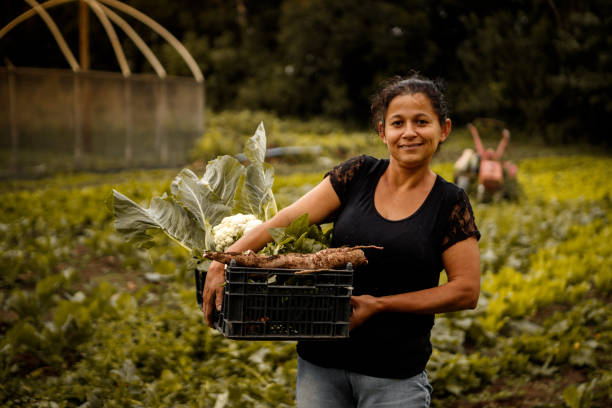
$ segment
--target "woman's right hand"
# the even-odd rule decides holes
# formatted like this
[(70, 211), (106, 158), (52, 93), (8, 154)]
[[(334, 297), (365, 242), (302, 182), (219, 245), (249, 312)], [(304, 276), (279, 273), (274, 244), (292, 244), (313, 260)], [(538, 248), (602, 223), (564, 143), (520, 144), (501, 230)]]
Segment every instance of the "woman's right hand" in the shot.
[(361, 295), (359, 296), (351, 296), (350, 303), (351, 303), (350, 330), (351, 330), (363, 324), (363, 323), (374, 315), (382, 311), (382, 303), (380, 298), (368, 295)]
[(203, 291), (203, 311), (205, 319), (209, 327), (214, 328), (214, 310), (221, 311), (221, 307), (223, 298), (223, 285), (225, 281), (225, 264), (216, 261), (213, 261), (209, 266)]

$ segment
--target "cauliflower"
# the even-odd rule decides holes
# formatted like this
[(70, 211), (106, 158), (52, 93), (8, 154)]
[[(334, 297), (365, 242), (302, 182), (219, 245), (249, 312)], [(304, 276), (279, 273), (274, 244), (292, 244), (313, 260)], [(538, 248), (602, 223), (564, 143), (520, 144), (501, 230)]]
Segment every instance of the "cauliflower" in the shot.
[(212, 229), (213, 238), (215, 245), (217, 251), (224, 251), (245, 233), (262, 223), (263, 222), (251, 214), (236, 214), (234, 215), (223, 218), (221, 222)]

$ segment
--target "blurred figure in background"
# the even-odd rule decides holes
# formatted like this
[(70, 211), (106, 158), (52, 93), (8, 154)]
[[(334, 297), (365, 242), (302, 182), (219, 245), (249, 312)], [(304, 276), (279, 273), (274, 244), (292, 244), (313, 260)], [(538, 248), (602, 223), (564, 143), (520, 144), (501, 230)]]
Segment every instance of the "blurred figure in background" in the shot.
[(460, 157), (456, 162), (454, 168), (454, 180), (457, 185), (467, 191), (477, 182), (476, 192), (478, 201), (488, 201), (502, 198), (515, 199), (518, 193), (516, 182), (517, 166), (509, 161), (502, 162), (502, 157), (510, 138), (510, 133), (508, 129), (503, 129), (501, 139), (496, 150), (484, 148), (477, 129), (470, 122), (467, 126), (474, 140), (476, 152), (471, 149), (465, 149)]
[(480, 158), (478, 154), (471, 148), (468, 148), (463, 151), (461, 155), (454, 165), (454, 180), (455, 184), (462, 188), (464, 191), (469, 192), (471, 186), (476, 179), (478, 175), (479, 162)]

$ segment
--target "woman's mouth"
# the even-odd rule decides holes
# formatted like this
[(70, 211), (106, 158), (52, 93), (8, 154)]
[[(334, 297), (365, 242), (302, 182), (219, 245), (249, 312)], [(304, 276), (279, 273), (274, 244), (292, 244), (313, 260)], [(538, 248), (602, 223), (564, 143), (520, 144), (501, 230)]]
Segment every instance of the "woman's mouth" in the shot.
[(403, 150), (411, 150), (416, 149), (423, 145), (425, 143), (408, 143), (410, 144), (405, 144), (399, 145), (399, 148)]

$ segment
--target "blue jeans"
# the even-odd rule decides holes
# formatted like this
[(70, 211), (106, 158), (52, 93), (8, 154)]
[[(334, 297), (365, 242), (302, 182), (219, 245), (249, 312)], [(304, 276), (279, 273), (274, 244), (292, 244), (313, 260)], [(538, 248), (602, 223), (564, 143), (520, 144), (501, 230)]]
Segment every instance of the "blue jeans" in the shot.
[(426, 372), (424, 371), (416, 376), (404, 379), (394, 379), (374, 377), (339, 369), (320, 367), (298, 357), (297, 385), (296, 390), (298, 408), (368, 408), (373, 407), (396, 408), (414, 408), (429, 407), (432, 389), (428, 381)]

